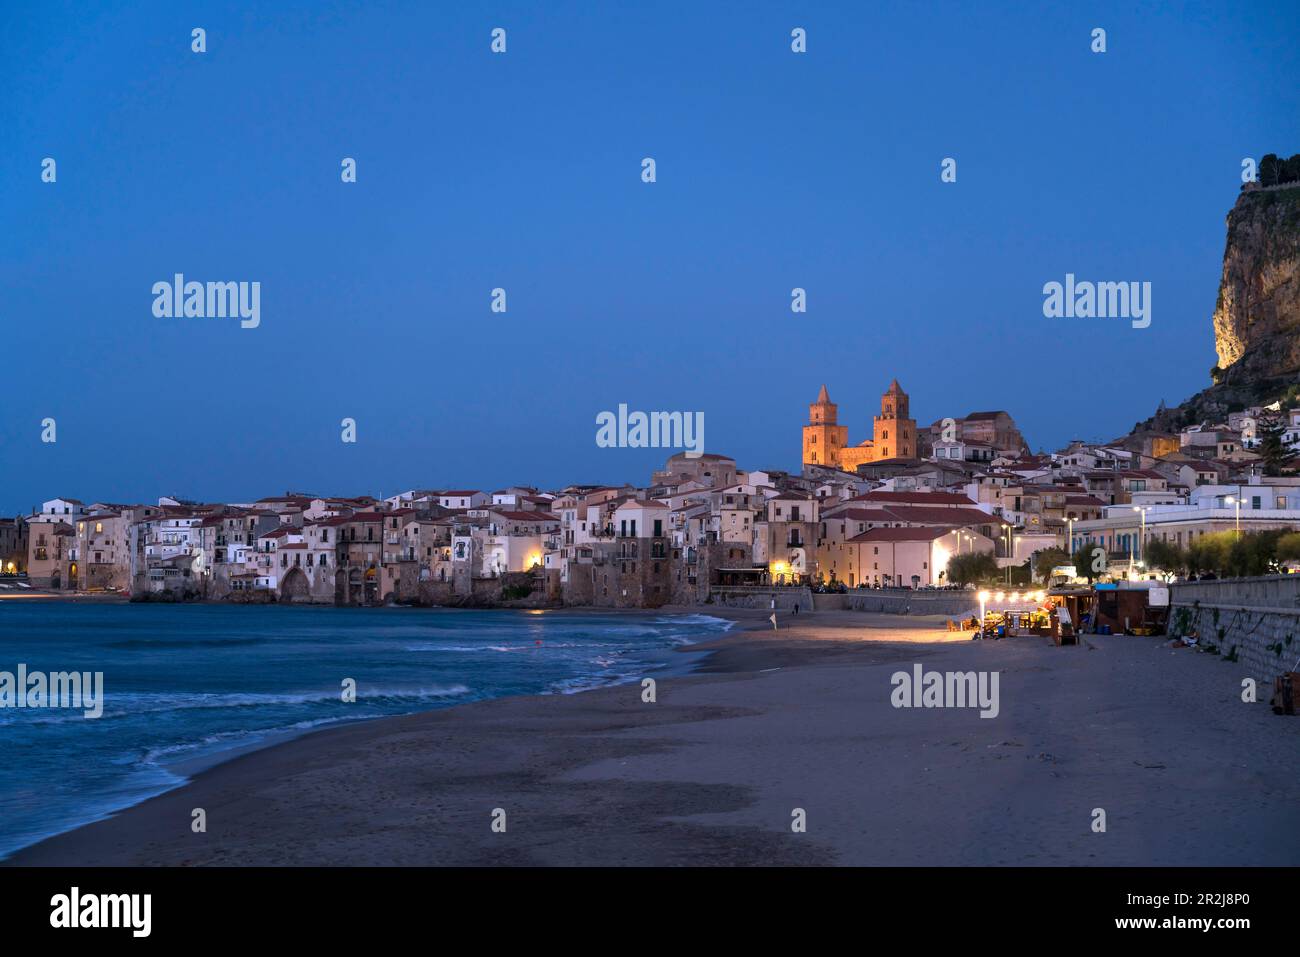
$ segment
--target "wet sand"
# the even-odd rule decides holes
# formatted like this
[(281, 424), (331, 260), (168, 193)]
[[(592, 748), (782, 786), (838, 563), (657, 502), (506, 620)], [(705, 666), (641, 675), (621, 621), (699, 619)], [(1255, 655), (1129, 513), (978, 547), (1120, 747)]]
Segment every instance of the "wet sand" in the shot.
[[(1090, 637), (1086, 646), (1057, 648), (1041, 637), (979, 642), (942, 630), (942, 620), (842, 612), (784, 615), (773, 632), (764, 611), (719, 611), (748, 628), (711, 643), (697, 673), (658, 680), (656, 703), (644, 703), (639, 683), (575, 694), (508, 698), (326, 730), (218, 764), (179, 789), (20, 852), (6, 863), (20, 865), (1249, 865), (1300, 864), (1300, 718), (1274, 717), (1266, 703), (1242, 704), (1239, 675), (1233, 665), (1149, 638)], [(974, 708), (894, 708), (891, 675), (916, 663), (931, 671), (999, 671), (999, 715), (982, 719)], [(201, 806), (207, 813), (207, 833), (191, 833), (191, 811)], [(791, 831), (794, 809), (806, 813), (807, 833)], [(1097, 807), (1106, 811), (1106, 833), (1091, 830)], [(498, 810), (506, 812), (504, 834), (491, 829)]]

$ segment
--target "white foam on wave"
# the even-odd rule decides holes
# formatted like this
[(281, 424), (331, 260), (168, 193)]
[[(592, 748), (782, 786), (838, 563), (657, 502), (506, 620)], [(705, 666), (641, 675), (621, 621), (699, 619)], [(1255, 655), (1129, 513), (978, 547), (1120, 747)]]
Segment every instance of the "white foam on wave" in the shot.
[[(285, 693), (221, 693), (165, 694), (143, 693), (105, 694), (104, 713), (98, 720), (130, 718), (142, 715), (206, 709), (243, 708), (342, 702), (339, 690)], [(433, 699), (459, 696), (469, 693), (469, 688), (462, 684), (424, 688), (389, 688), (371, 689), (362, 684), (357, 689), (357, 701), (384, 699)], [(43, 713), (41, 717), (26, 717), (25, 724), (44, 725), (86, 720), (81, 710), (59, 709), (61, 713), (44, 716), (43, 712), (50, 709), (32, 709), (27, 714)], [(16, 709), (9, 715), (0, 720), (0, 726), (21, 720)]]

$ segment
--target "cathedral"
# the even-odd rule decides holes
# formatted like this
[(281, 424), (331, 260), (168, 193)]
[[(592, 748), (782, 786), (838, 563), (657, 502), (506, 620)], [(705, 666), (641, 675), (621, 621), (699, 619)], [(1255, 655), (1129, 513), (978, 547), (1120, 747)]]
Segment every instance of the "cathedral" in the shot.
[(857, 445), (848, 445), (848, 427), (837, 423), (837, 405), (831, 401), (824, 384), (816, 401), (810, 405), (809, 422), (803, 429), (803, 464), (834, 467), (853, 473), (860, 464), (896, 458), (911, 459), (917, 458), (917, 434), (915, 421), (909, 417), (909, 398), (895, 379), (881, 398), (881, 413), (874, 418), (873, 437)]

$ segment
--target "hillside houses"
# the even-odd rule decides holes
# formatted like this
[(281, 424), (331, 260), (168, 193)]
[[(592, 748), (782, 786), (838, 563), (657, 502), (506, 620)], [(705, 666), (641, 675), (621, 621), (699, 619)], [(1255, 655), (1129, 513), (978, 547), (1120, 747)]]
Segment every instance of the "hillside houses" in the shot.
[(292, 491), (245, 502), (203, 503), (165, 495), (146, 505), (53, 497), (26, 515), (0, 520), (0, 576), (25, 576), (32, 585), (63, 591), (113, 591), (146, 597), (326, 603), (521, 604), (642, 607), (709, 602), (726, 589), (815, 584), (852, 588), (929, 588), (949, 585), (948, 564), (957, 554), (988, 553), (998, 565), (1022, 567), (1045, 547), (1075, 550), (1093, 542), (1136, 569), (1142, 542), (1154, 537), (1183, 544), (1224, 528), (1300, 526), (1300, 479), (1288, 474), (1288, 456), (1300, 443), (1300, 410), (1257, 407), (1171, 432), (1148, 432), (1105, 445), (1074, 440), (1056, 452), (1032, 452), (1006, 411), (974, 412), (918, 429), (896, 380), (881, 397), (871, 436), (852, 446), (824, 386), (802, 431), (802, 469), (749, 469), (723, 453), (673, 454), (643, 484), (572, 483), (552, 490), (524, 484), (485, 489), (413, 487), (383, 496)]

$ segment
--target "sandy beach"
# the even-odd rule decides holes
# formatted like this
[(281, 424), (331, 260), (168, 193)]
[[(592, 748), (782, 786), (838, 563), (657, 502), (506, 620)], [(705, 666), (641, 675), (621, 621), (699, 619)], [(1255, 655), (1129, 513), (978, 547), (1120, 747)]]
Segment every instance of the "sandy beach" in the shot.
[[(659, 679), (656, 703), (644, 703), (639, 683), (574, 694), (508, 698), (335, 728), (241, 756), (200, 773), (188, 785), (20, 852), (7, 865), (1292, 865), (1300, 863), (1300, 719), (1273, 716), (1266, 703), (1242, 704), (1239, 675), (1231, 664), (1150, 638), (1089, 637), (1085, 646), (1057, 648), (1041, 637), (978, 643), (942, 630), (941, 620), (840, 612), (785, 616), (773, 632), (764, 612), (732, 611), (742, 630), (689, 652), (709, 651), (694, 674)], [(976, 708), (895, 708), (891, 675), (917, 664), (927, 670), (999, 673), (998, 716), (984, 719)], [(207, 833), (191, 833), (191, 811), (205, 809)], [(806, 833), (791, 831), (795, 808), (806, 813)], [(1106, 832), (1092, 831), (1097, 808), (1105, 811)], [(498, 808), (505, 812), (505, 833), (491, 829)]]

